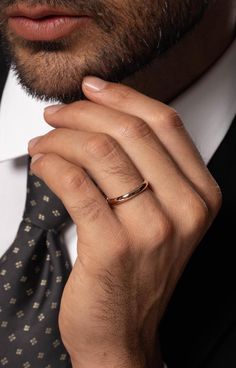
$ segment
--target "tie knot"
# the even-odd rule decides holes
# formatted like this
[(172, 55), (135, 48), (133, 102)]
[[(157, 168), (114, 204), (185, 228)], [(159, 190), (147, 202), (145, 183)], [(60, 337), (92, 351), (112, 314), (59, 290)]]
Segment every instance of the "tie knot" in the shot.
[(46, 230), (57, 230), (71, 218), (68, 213), (60, 199), (52, 192), (44, 182), (37, 177), (29, 170), (28, 175), (26, 204), (24, 213), (23, 217), (26, 221)]

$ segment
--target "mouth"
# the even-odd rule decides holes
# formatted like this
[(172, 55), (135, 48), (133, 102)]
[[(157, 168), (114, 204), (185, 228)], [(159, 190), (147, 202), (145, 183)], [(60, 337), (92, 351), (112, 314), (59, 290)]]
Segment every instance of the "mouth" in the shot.
[(14, 33), (26, 40), (33, 41), (51, 41), (63, 38), (69, 35), (79, 27), (86, 25), (93, 18), (88, 14), (76, 14), (69, 9), (61, 8), (51, 8), (43, 6), (37, 6), (31, 7), (21, 5), (23, 6), (12, 7), (7, 10), (6, 13), (8, 20), (8, 26)]

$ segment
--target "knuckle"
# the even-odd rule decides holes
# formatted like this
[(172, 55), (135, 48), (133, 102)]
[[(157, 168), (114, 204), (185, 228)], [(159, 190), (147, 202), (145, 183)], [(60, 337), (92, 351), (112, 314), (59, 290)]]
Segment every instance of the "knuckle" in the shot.
[(159, 116), (158, 121), (158, 123), (161, 128), (170, 129), (176, 129), (183, 128), (183, 123), (177, 111), (173, 109), (170, 108)]
[(124, 123), (124, 119), (122, 116), (122, 122), (120, 125), (119, 130), (119, 134), (123, 137), (134, 139), (139, 139), (150, 135), (152, 131), (150, 127), (141, 119), (136, 117), (134, 117), (127, 119)]
[[(69, 112), (71, 117), (73, 117), (76, 123), (76, 121), (78, 121), (84, 117), (88, 112), (91, 108), (92, 104), (90, 101), (80, 100), (82, 101), (76, 101), (62, 108), (63, 112), (65, 115), (66, 117), (67, 112)], [(51, 116), (53, 117), (55, 115), (54, 114), (47, 116), (47, 120), (50, 121), (52, 119)], [(67, 130), (64, 128), (57, 128), (54, 130)]]
[(99, 133), (91, 136), (87, 141), (85, 145), (85, 150), (91, 155), (99, 159), (103, 159), (115, 155), (116, 151), (117, 151), (118, 143), (110, 136), (107, 134)]
[(185, 217), (188, 231), (191, 233), (194, 233), (203, 231), (208, 226), (210, 218), (210, 215), (209, 210), (205, 202), (198, 196), (194, 197), (189, 200), (189, 206), (188, 213), (187, 217), (185, 211)]
[(46, 150), (48, 147), (56, 149), (56, 147), (60, 145), (61, 140), (68, 136), (69, 138), (70, 133), (67, 129), (63, 128), (56, 128), (47, 133), (42, 139), (41, 144)]
[(81, 169), (71, 166), (63, 173), (62, 180), (62, 184), (65, 190), (72, 191), (73, 191), (77, 190), (83, 186), (88, 183), (88, 179), (86, 173)]
[(58, 134), (60, 134), (62, 129), (63, 128), (57, 128), (59, 129), (54, 129), (47, 133), (44, 137), (44, 143), (52, 145), (54, 145), (54, 143), (57, 139), (58, 138)]
[(37, 161), (36, 164), (39, 170), (42, 171), (40, 170), (47, 172), (53, 164), (53, 154), (44, 154), (41, 158), (40, 156), (40, 160)]
[(99, 201), (93, 198), (88, 198), (85, 200), (81, 201), (77, 204), (73, 204), (70, 208), (71, 213), (76, 219), (77, 213), (80, 216), (86, 217), (87, 221), (92, 222), (96, 221), (99, 217), (104, 211)]
[(172, 223), (168, 218), (167, 216), (159, 214), (156, 219), (157, 224), (156, 228), (157, 229), (153, 228), (150, 234), (152, 237), (152, 239), (158, 241), (159, 244), (162, 244), (167, 242), (173, 237), (174, 233), (174, 227)]
[(132, 98), (133, 94), (133, 93), (132, 89), (126, 86), (122, 85), (117, 86), (116, 84), (110, 84), (107, 89), (110, 92), (108, 93), (112, 93), (112, 100), (114, 105), (119, 106), (131, 98)]
[(116, 164), (111, 165), (108, 167), (103, 169), (105, 176), (104, 178), (114, 176), (118, 178), (121, 182), (126, 184), (130, 184), (131, 180), (133, 182), (137, 182), (137, 177), (139, 180), (139, 178), (133, 167), (132, 167), (128, 161), (124, 161), (124, 159), (121, 164), (116, 163)]
[(82, 100), (83, 101), (78, 101), (74, 102), (70, 105), (72, 110), (77, 115), (75, 116), (79, 116), (79, 117), (85, 113), (87, 113), (89, 108), (91, 107), (91, 103), (90, 101)]
[(143, 241), (146, 246), (148, 244), (147, 250), (153, 250), (157, 249), (168, 242), (173, 238), (174, 234), (174, 227), (172, 223), (169, 218), (165, 214), (158, 211), (157, 214), (154, 214), (152, 219), (153, 220), (148, 222), (148, 226), (146, 223), (144, 227), (148, 230), (143, 233), (144, 240), (143, 238)]
[(212, 211), (213, 218), (216, 216), (221, 207), (223, 199), (222, 194), (220, 187), (219, 187), (216, 183), (212, 189), (211, 187), (211, 195), (210, 204)]

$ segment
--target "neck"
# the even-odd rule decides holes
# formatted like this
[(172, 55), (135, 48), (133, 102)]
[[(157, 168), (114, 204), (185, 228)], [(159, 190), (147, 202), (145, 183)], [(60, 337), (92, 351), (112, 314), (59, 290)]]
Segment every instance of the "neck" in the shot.
[(236, 15), (236, 7), (235, 0), (218, 0), (211, 4), (205, 14), (201, 21), (174, 46), (161, 56), (159, 56), (149, 65), (122, 82), (151, 97), (167, 103), (177, 96), (199, 78), (213, 63), (217, 61), (231, 43), (235, 37)]

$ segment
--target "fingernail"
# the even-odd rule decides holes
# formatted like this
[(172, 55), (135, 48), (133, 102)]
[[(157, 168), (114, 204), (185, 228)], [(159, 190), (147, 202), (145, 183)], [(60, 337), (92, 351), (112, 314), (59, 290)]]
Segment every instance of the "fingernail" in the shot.
[(60, 104), (58, 105), (53, 105), (49, 106), (44, 109), (44, 112), (48, 114), (53, 114), (57, 112), (62, 109), (65, 105), (66, 104)]
[(85, 77), (83, 81), (83, 86), (84, 84), (85, 88), (92, 92), (98, 92), (102, 90), (106, 87), (108, 83), (105, 81), (99, 78), (95, 77)]
[(39, 140), (40, 139), (40, 135), (39, 137), (36, 137), (30, 140), (28, 144), (28, 148), (30, 148), (30, 149), (34, 147)]
[(34, 155), (31, 159), (31, 164), (35, 163), (35, 162), (43, 156), (45, 155), (39, 153), (39, 154)]

